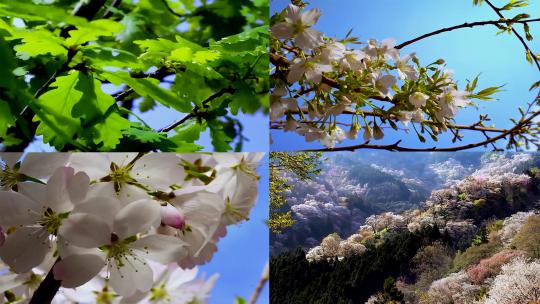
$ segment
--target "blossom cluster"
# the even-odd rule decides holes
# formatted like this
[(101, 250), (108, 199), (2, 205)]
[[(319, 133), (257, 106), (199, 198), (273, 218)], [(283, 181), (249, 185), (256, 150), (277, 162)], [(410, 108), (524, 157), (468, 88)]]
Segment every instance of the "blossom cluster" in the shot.
[[(457, 273), (453, 273), (446, 277), (435, 281), (432, 283), (425, 297), (420, 300), (420, 303), (465, 303), (486, 304), (537, 303), (540, 299), (540, 261), (527, 259), (521, 252), (503, 251), (488, 259), (483, 260), (480, 264), (473, 267), (467, 271), (461, 271)], [(486, 279), (489, 271), (495, 278)], [(482, 290), (487, 291), (487, 295), (483, 293)], [(493, 264), (487, 267), (487, 263)], [(490, 268), (488, 269), (482, 269), (486, 267)]]
[[(204, 301), (215, 277), (206, 282), (192, 282), (197, 272), (188, 270), (209, 261), (217, 250), (217, 241), (226, 235), (227, 226), (246, 220), (257, 198), (258, 178), (256, 169), (263, 153), (174, 154), (170, 153), (69, 153), (39, 154), (1, 153), (0, 190), (0, 259), (9, 269), (9, 276), (34, 278), (50, 270), (66, 289), (90, 285), (98, 288), (94, 295), (126, 302), (161, 301), (177, 297), (178, 291), (184, 294), (179, 302)], [(12, 292), (13, 297), (24, 299), (30, 295), (30, 291), (21, 292), (14, 286), (6, 285), (0, 275), (0, 289)], [(173, 278), (185, 278), (172, 284), (165, 283)], [(62, 295), (69, 297), (70, 292), (66, 290)]]
[(311, 262), (320, 261), (324, 259), (328, 260), (335, 259), (341, 261), (343, 258), (361, 254), (366, 251), (366, 247), (360, 243), (361, 241), (355, 233), (348, 238), (343, 240), (334, 232), (323, 239), (320, 246), (317, 246), (309, 250), (306, 255), (306, 259)]
[[(378, 140), (384, 137), (383, 127), (399, 128), (393, 121), (400, 121), (406, 129), (410, 123), (423, 123), (424, 128), (417, 135), (422, 140), (426, 131), (434, 139), (447, 128), (461, 108), (475, 105), (470, 99), (476, 97), (472, 92), (477, 82), (463, 90), (459, 89), (451, 71), (444, 68), (444, 60), (440, 59), (423, 67), (414, 52), (403, 56), (394, 39), (385, 39), (379, 42), (373, 38), (362, 44), (355, 38), (336, 39), (327, 37), (314, 27), (321, 15), (321, 11), (317, 9), (306, 10), (301, 6), (290, 4), (277, 18), (271, 28), (272, 40), (271, 56), (275, 69), (271, 94), (270, 116), (273, 124), (287, 132), (292, 131), (304, 137), (307, 142), (318, 141), (330, 149), (347, 138), (353, 140), (361, 134), (363, 140)], [(350, 123), (339, 122), (337, 117), (344, 113), (353, 115)], [(344, 130), (339, 125), (347, 125), (349, 130)], [(347, 46), (360, 45), (360, 49)]]

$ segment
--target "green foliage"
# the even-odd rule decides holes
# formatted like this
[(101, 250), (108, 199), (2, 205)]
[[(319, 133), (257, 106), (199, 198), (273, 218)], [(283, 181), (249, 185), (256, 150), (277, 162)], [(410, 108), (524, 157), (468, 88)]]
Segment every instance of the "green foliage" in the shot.
[(466, 269), (470, 266), (476, 264), (481, 260), (489, 257), (498, 252), (502, 247), (500, 241), (492, 241), (487, 243), (483, 243), (477, 246), (472, 246), (468, 248), (462, 252), (457, 252), (454, 258), (453, 263), (453, 267), (452, 271), (456, 272), (460, 270)]
[(486, 225), (486, 228), (488, 235), (493, 232), (499, 231), (504, 225), (504, 220), (491, 220), (493, 221), (489, 221)]
[(534, 215), (528, 218), (519, 232), (515, 236), (512, 240), (512, 247), (517, 249), (526, 251), (530, 256), (536, 259), (540, 258), (540, 216)]
[(449, 272), (452, 262), (451, 252), (445, 245), (440, 242), (436, 242), (421, 248), (415, 255), (412, 260), (412, 272), (415, 274), (416, 278), (415, 288), (422, 291), (427, 291), (432, 282), (445, 276)]
[[(203, 149), (221, 151), (240, 150), (244, 139), (242, 123), (234, 117), (241, 113), (252, 114), (259, 111), (267, 113), (269, 104), (268, 59), (266, 55), (268, 44), (268, 2), (256, 0), (174, 1), (122, 1), (118, 7), (110, 7), (111, 3), (92, 0), (82, 1), (50, 1), (50, 3), (21, 0), (0, 3), (0, 142), (6, 150), (24, 150), (36, 135), (43, 135), (43, 141), (59, 150), (122, 151), (128, 150), (195, 151)], [(131, 112), (135, 105), (143, 112), (163, 106), (178, 111), (178, 120), (189, 115), (182, 123), (163, 122), (166, 131), (151, 128)], [(212, 147), (202, 147), (195, 144), (202, 132), (209, 132), (212, 139)], [(104, 93), (102, 86), (109, 83), (116, 85), (120, 91), (116, 94)]]
[(270, 184), (269, 188), (270, 196), (270, 217), (267, 223), (271, 231), (275, 233), (279, 233), (285, 228), (292, 226), (294, 223), (291, 212), (286, 209), (286, 200), (284, 193), (292, 188), (288, 180), (290, 178), (296, 178), (304, 181), (310, 179), (321, 172), (322, 153), (295, 152), (296, 153), (280, 152), (272, 152), (270, 155)]
[[(388, 277), (397, 277), (406, 274), (408, 266), (418, 250), (441, 237), (437, 227), (433, 227), (414, 233), (404, 230), (394, 231), (386, 235), (385, 241), (378, 246), (368, 245), (365, 253), (346, 258), (339, 262), (323, 260), (319, 262), (308, 262), (305, 258), (305, 252), (300, 249), (279, 255), (270, 259), (270, 303), (365, 303), (370, 296), (378, 292), (383, 292), (385, 283)], [(399, 292), (392, 287), (388, 280), (386, 291), (395, 301), (399, 296)]]
[(406, 303), (403, 301), (404, 297), (402, 292), (397, 289), (395, 285), (397, 283), (393, 277), (388, 277), (384, 282), (383, 291), (376, 294), (374, 299), (369, 303), (380, 304), (397, 304)]

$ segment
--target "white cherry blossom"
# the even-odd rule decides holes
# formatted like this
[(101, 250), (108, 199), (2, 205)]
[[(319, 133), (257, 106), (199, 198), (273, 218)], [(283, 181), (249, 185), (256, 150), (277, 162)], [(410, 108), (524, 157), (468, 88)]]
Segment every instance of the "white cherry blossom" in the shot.
[(301, 58), (296, 58), (291, 64), (289, 72), (287, 76), (287, 81), (290, 83), (294, 83), (300, 80), (304, 75), (308, 82), (313, 82), (320, 83), (324, 72), (332, 72), (332, 66), (324, 63), (314, 58), (303, 59)]
[(285, 12), (285, 21), (278, 23), (271, 27), (271, 31), (274, 36), (280, 39), (294, 39), (295, 45), (302, 49), (307, 50), (321, 45), (323, 41), (323, 37), (322, 33), (312, 28), (311, 28), (317, 21), (321, 14), (318, 9), (312, 9), (303, 13), (301, 8), (292, 4), (289, 4)]
[(50, 155), (43, 155), (43, 153), (29, 153), (23, 157), (23, 153), (13, 152), (0, 153), (0, 190), (8, 190), (21, 182), (27, 181), (30, 177), (38, 180), (45, 181), (51, 174), (51, 168), (53, 169), (66, 164), (68, 153), (55, 153)]
[(420, 108), (425, 106), (429, 96), (421, 92), (415, 92), (409, 96), (409, 102), (416, 108)]
[(0, 191), (0, 224), (4, 227), (12, 227), (16, 230), (9, 234), (4, 244), (0, 248), (0, 258), (16, 272), (21, 273), (29, 271), (43, 262), (46, 255), (53, 247), (50, 237), (55, 236), (73, 206), (84, 199), (89, 185), (89, 178), (84, 172), (74, 173), (74, 168), (64, 167), (59, 167), (48, 181), (47, 185), (35, 184), (26, 184), (21, 193), (9, 191)]
[(110, 276), (110, 285), (119, 295), (129, 296), (138, 291), (146, 292), (152, 287), (152, 271), (147, 264), (147, 259), (158, 261), (162, 263), (170, 263), (180, 260), (186, 253), (183, 242), (173, 237), (162, 235), (149, 235), (138, 238), (137, 234), (146, 232), (160, 224), (160, 205), (150, 200), (140, 200), (129, 204), (123, 207), (111, 197), (94, 197), (92, 201), (88, 201), (75, 207), (73, 211), (59, 231), (65, 241), (65, 249), (60, 248), (62, 259), (54, 268), (55, 279), (62, 280), (63, 287), (75, 287), (83, 285), (95, 276), (106, 266)]

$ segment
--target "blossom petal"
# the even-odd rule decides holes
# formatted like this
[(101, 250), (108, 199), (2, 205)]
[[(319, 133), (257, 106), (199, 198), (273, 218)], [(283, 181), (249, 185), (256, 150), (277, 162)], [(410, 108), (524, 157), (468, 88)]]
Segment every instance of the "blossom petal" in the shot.
[(42, 228), (23, 227), (16, 230), (16, 231), (8, 235), (6, 241), (2, 247), (0, 247), (0, 257), (2, 261), (11, 267), (14, 272), (21, 273), (27, 272), (41, 263), (44, 259), (47, 253), (52, 248), (48, 238), (49, 234), (45, 232)]
[(93, 248), (108, 244), (110, 243), (111, 233), (112, 233), (110, 225), (102, 219), (92, 214), (76, 213), (70, 215), (63, 223), (59, 230), (59, 233), (68, 243), (85, 248)]
[(182, 184), (185, 178), (185, 170), (180, 165), (180, 159), (176, 154), (168, 153), (151, 153), (144, 156), (136, 162), (131, 172), (131, 176), (141, 183), (154, 190), (167, 191), (171, 191), (170, 185), (174, 184)]
[(121, 209), (122, 203), (118, 200), (113, 197), (98, 196), (94, 196), (86, 199), (79, 204), (73, 209), (73, 213), (82, 213), (94, 215), (108, 223), (112, 223), (114, 219), (115, 214)]
[(272, 35), (279, 39), (289, 39), (293, 37), (294, 35), (294, 27), (292, 24), (285, 22), (280, 22), (271, 27), (271, 31)]
[[(45, 202), (46, 206), (51, 208), (57, 212), (65, 212), (71, 210), (73, 206), (71, 199), (72, 192), (80, 192), (75, 195), (75, 199), (77, 200), (86, 195), (89, 183), (89, 177), (84, 173), (76, 175), (74, 173), (74, 169), (70, 167), (59, 167), (49, 179), (47, 183), (47, 201)], [(82, 185), (86, 182), (86, 186)], [(73, 185), (74, 189), (70, 189)]]
[(321, 11), (318, 9), (312, 9), (302, 13), (301, 18), (302, 23), (307, 26), (311, 26), (315, 24), (318, 20), (321, 15)]
[(143, 259), (129, 255), (127, 255), (120, 261), (113, 259), (110, 269), (110, 285), (120, 296), (132, 296), (137, 290), (144, 292), (149, 291), (153, 284), (153, 273), (151, 269)]
[(83, 255), (72, 255), (63, 259), (56, 264), (53, 269), (53, 273), (56, 280), (61, 280), (64, 287), (69, 288), (74, 288), (82, 285), (89, 281), (101, 271), (106, 264), (105, 261), (105, 257), (101, 254), (87, 254)]
[(48, 178), (51, 174), (51, 170), (65, 165), (69, 159), (70, 153), (28, 153), (24, 158), (19, 171), (22, 173), (37, 179), (44, 180)]
[(160, 212), (161, 214), (160, 206), (157, 202), (145, 199), (134, 202), (122, 208), (115, 216), (113, 227), (113, 231), (121, 240), (133, 236), (140, 232), (144, 232), (152, 227), (156, 227), (160, 225), (161, 219)]
[(35, 222), (42, 212), (39, 207), (38, 204), (27, 197), (19, 193), (10, 191), (0, 191), (0, 225), (6, 228), (16, 226), (28, 224)]
[(165, 264), (181, 261), (180, 260), (188, 253), (185, 247), (187, 244), (176, 237), (163, 235), (149, 235), (138, 240), (132, 244), (132, 247), (145, 252), (147, 257), (152, 260), (158, 262)]
[(301, 12), (302, 8), (298, 6), (291, 4), (289, 4), (285, 11), (285, 17), (293, 21), (299, 20), (301, 16)]

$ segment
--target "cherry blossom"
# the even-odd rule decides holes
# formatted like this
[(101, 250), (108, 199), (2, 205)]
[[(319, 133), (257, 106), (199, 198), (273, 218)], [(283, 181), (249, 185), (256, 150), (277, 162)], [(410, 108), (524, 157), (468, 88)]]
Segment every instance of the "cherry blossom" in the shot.
[(314, 9), (304, 12), (303, 13), (301, 8), (290, 3), (285, 12), (285, 21), (274, 25), (271, 29), (272, 34), (281, 39), (290, 39), (294, 38), (296, 46), (300, 47), (302, 49), (307, 50), (311, 48), (319, 46), (323, 40), (323, 35), (318, 31), (311, 28), (317, 21), (321, 14), (318, 9)]
[[(271, 56), (273, 84), (270, 110), (271, 128), (296, 133), (304, 138), (306, 142), (318, 141), (330, 150), (340, 143), (341, 132), (335, 128), (335, 122), (346, 123), (350, 120), (351, 128), (347, 138), (355, 140), (360, 129), (364, 128), (363, 141), (384, 139), (383, 127), (407, 132), (413, 127), (420, 141), (425, 142), (426, 132), (434, 140), (444, 132), (455, 129), (453, 121), (460, 108), (475, 106), (471, 99), (490, 99), (489, 95), (500, 90), (498, 86), (476, 92), (477, 78), (463, 89), (458, 87), (451, 70), (446, 69), (444, 60), (440, 59), (424, 66), (415, 53), (399, 54), (404, 44), (397, 45), (395, 38), (386, 38), (380, 42), (375, 39), (363, 41), (349, 35), (342, 39), (329, 37), (311, 28), (319, 19), (321, 13), (318, 9), (305, 10), (304, 5), (296, 6), (291, 4), (281, 13), (274, 16), (275, 23), (271, 28)], [(396, 127), (395, 121), (401, 121), (406, 127), (401, 129)], [(390, 144), (384, 146), (391, 150)], [(288, 94), (290, 98), (282, 98)], [(349, 147), (356, 148), (356, 144)]]
[[(74, 154), (10, 155), (2, 157), (3, 169), (27, 175), (23, 178), (10, 179), (10, 185), (0, 193), (0, 266), (4, 263), (9, 267), (0, 267), (0, 287), (8, 295), (21, 302), (28, 301), (49, 271), (63, 285), (54, 303), (96, 302), (119, 303), (160, 303), (152, 297), (161, 295), (175, 303), (206, 302), (216, 277), (194, 279), (195, 267), (211, 260), (218, 247), (219, 240), (227, 235), (227, 225), (236, 224), (248, 219), (257, 197), (259, 178), (257, 168), (262, 158), (263, 153), (209, 154), (133, 153)], [(23, 169), (25, 162), (36, 163), (36, 170)]]
[[(184, 243), (172, 237), (161, 235), (149, 235), (138, 239), (136, 234), (146, 232), (152, 227), (157, 227), (160, 222), (160, 206), (151, 200), (139, 200), (120, 208), (121, 204), (112, 202), (113, 198), (97, 197), (94, 201), (81, 204), (75, 207), (72, 213), (61, 228), (60, 233), (65, 240), (67, 249), (61, 249), (62, 260), (56, 265), (54, 270), (55, 278), (61, 280), (64, 287), (78, 287), (96, 276), (105, 265), (110, 273), (110, 285), (119, 294), (125, 296), (132, 295), (136, 290), (147, 291), (152, 286), (152, 272), (145, 260), (150, 259), (165, 263), (177, 262), (185, 254)], [(92, 250), (79, 250), (68, 247), (75, 246)], [(68, 271), (71, 269), (79, 269), (78, 272)], [(105, 210), (104, 205), (110, 206)]]
[(89, 177), (83, 172), (76, 173), (71, 167), (60, 167), (50, 178), (45, 186), (38, 184), (25, 185), (24, 192), (0, 191), (0, 208), (2, 212), (0, 216), (0, 224), (4, 227), (16, 227), (15, 231), (7, 236), (5, 243), (0, 248), (0, 258), (16, 272), (20, 273), (26, 272), (39, 265), (44, 259), (46, 255), (53, 247), (50, 236), (55, 236), (66, 218), (66, 213), (70, 211), (76, 203), (80, 202), (85, 197), (89, 184)]

